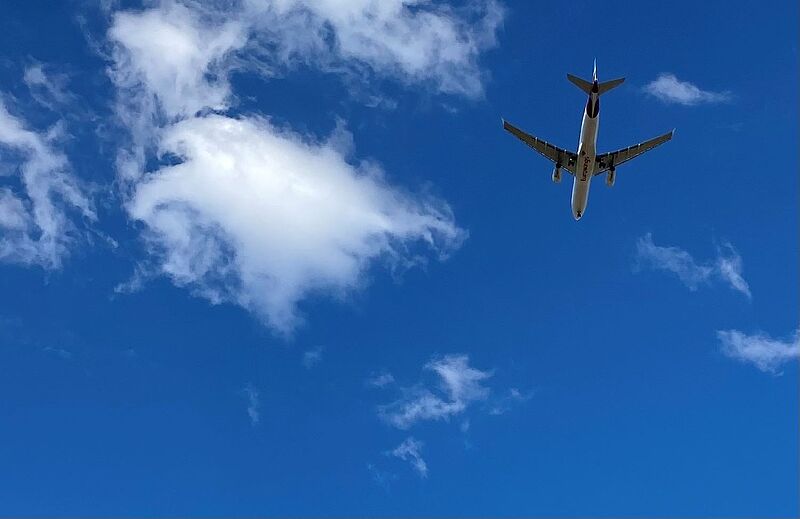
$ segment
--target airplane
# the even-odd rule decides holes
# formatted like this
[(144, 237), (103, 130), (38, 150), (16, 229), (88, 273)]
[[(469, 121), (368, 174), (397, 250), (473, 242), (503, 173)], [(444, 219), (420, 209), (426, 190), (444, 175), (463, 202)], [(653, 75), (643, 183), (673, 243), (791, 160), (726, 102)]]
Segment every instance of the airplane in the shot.
[(616, 167), (670, 140), (675, 130), (641, 143), (608, 153), (596, 154), (596, 147), (599, 118), (599, 97), (624, 82), (624, 77), (600, 83), (597, 78), (597, 69), (595, 60), (592, 77), (592, 83), (567, 73), (567, 79), (586, 93), (588, 97), (583, 116), (577, 153), (559, 148), (534, 136), (528, 134), (502, 119), (504, 129), (555, 164), (552, 176), (553, 183), (560, 183), (562, 167), (574, 176), (571, 200), (573, 216), (577, 222), (584, 214), (587, 206), (589, 189), (592, 178), (607, 172), (606, 183), (609, 188), (615, 184)]

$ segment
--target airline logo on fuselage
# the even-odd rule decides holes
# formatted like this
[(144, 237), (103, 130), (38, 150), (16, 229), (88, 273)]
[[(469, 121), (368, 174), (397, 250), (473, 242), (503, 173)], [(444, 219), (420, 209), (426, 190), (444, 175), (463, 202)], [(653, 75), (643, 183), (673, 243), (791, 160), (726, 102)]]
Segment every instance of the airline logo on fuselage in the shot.
[(587, 181), (588, 171), (590, 160), (589, 162), (588, 158), (584, 158), (583, 163), (581, 178), (582, 183)]

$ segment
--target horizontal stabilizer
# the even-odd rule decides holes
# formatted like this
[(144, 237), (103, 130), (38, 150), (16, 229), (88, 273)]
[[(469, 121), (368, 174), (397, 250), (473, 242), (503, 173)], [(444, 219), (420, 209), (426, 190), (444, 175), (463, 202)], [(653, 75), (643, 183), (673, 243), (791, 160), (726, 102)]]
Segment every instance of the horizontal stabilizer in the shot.
[(592, 83), (570, 74), (567, 75), (568, 80), (577, 86), (586, 93), (590, 94), (592, 90)]
[(600, 83), (598, 87), (598, 94), (601, 95), (610, 90), (618, 86), (624, 82), (625, 78), (620, 78)]

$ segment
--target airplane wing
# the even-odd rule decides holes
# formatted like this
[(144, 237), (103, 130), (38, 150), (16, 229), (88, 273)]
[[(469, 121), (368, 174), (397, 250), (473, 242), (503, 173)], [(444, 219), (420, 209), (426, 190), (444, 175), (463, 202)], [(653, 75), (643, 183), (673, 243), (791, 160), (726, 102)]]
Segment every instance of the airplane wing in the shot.
[(598, 175), (603, 173), (612, 167), (615, 167), (636, 157), (670, 140), (674, 133), (674, 129), (666, 134), (632, 146), (612, 152), (596, 155), (594, 175)]
[(547, 142), (528, 134), (503, 120), (503, 128), (555, 164), (562, 164), (560, 165), (574, 176), (577, 159), (577, 154), (557, 147)]

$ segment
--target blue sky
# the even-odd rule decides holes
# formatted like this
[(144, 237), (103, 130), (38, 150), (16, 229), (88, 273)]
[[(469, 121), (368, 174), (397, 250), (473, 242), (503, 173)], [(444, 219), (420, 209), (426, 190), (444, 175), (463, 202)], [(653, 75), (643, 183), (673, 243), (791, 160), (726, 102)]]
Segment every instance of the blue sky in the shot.
[[(180, 3), (164, 2), (27, 2), (6, 6), (0, 25), (0, 303), (0, 463), (0, 513), (7, 515), (383, 515), (593, 515), (789, 516), (798, 514), (798, 379), (797, 44), (797, 3), (783, 2), (769, 9), (727, 2), (596, 5), (478, 0), (456, 4), (394, 1)], [(500, 117), (569, 150), (576, 147), (584, 95), (564, 79), (567, 72), (588, 78), (595, 57), (601, 80), (626, 76), (625, 84), (603, 98), (598, 147), (608, 152), (677, 128), (675, 140), (620, 168), (613, 189), (596, 178), (585, 217), (576, 223), (569, 212), (570, 181), (551, 183), (551, 165), (501, 129)]]

